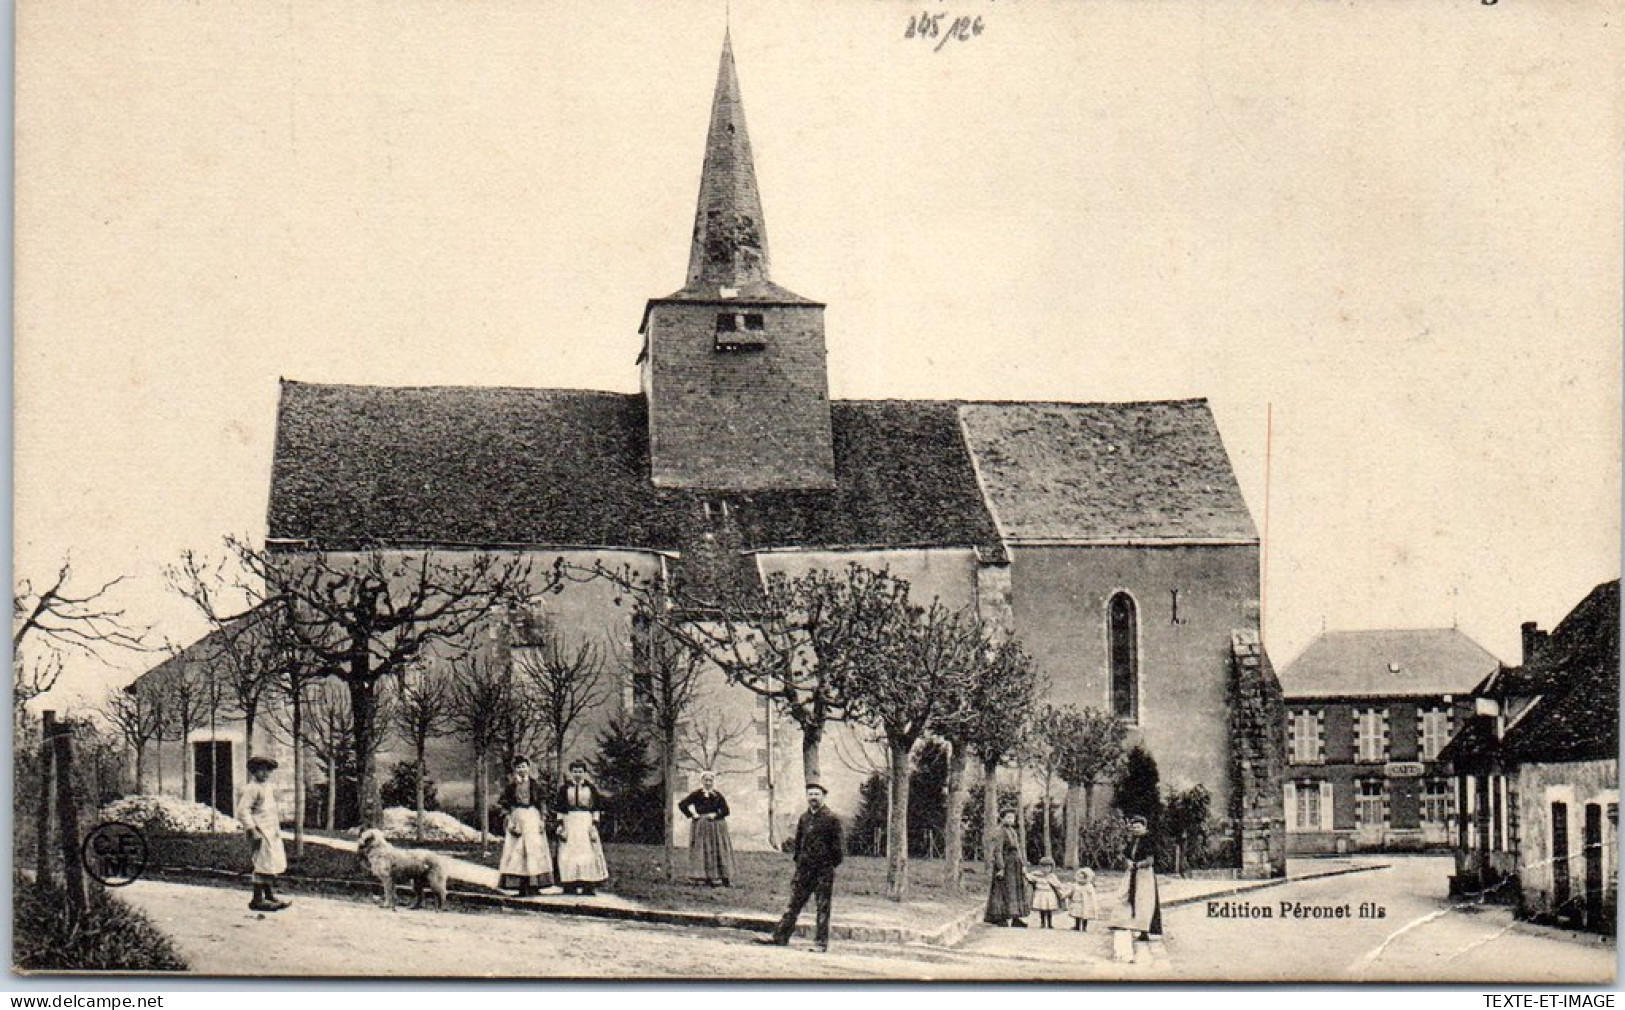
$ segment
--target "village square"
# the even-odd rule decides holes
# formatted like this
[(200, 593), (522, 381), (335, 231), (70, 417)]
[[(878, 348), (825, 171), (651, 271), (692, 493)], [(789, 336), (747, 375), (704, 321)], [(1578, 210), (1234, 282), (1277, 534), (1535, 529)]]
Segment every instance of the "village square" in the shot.
[[(782, 195), (747, 123), (744, 85), (777, 50), (724, 23), (709, 93), (663, 95), (653, 118), (704, 105), (703, 137), (652, 158), (699, 165), (683, 277), (650, 276), (622, 370), (638, 392), (514, 384), (502, 361), (476, 362), (471, 385), (415, 379), (410, 357), (354, 355), (342, 382), (297, 356), (278, 366), (261, 529), (172, 552), (153, 571), (185, 619), (171, 627), (126, 602), (126, 573), (105, 571), (91, 545), (14, 578), (14, 965), (22, 971), (139, 970), (239, 976), (1606, 982), (1614, 977), (1618, 882), (1618, 564), (1514, 597), (1528, 608), (1486, 648), (1456, 620), (1327, 627), (1273, 653), (1272, 596), (1270, 527), (1319, 507), (1302, 495), (1271, 496), (1272, 427), (1260, 453), (1208, 398), (842, 397), (831, 374), (930, 335), (839, 332), (845, 306), (804, 293), (768, 250)], [(997, 28), (976, 18), (949, 31), (967, 53)], [(73, 669), (100, 663), (101, 691), (68, 693)], [(1572, 513), (1616, 534), (1618, 503)], [(649, 235), (680, 236), (685, 220), (640, 222)], [(645, 210), (632, 200), (612, 211), (632, 229)], [(1600, 479), (1576, 497), (1605, 500), (1618, 483)], [(559, 283), (559, 298), (602, 298)]]

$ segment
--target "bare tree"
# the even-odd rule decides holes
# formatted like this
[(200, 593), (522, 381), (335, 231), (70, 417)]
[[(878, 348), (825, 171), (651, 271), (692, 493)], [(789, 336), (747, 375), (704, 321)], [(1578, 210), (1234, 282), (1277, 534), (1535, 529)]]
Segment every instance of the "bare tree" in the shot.
[(934, 601), (925, 608), (909, 604), (907, 583), (878, 572), (876, 578), (891, 580), (889, 613), (869, 618), (855, 660), (847, 665), (852, 681), (844, 688), (855, 715), (882, 728), (889, 748), (888, 896), (899, 902), (908, 898), (908, 802), (912, 773), (911, 754), (916, 745), (944, 715), (952, 714), (952, 700), (966, 692), (974, 677), (980, 626), (972, 619)]
[[(1067, 802), (1064, 811), (1064, 861), (1066, 866), (1077, 866), (1079, 853), (1079, 831), (1083, 822), (1092, 815), (1094, 789), (1101, 783), (1114, 779), (1125, 758), (1126, 728), (1115, 715), (1092, 708), (1079, 711), (1070, 705), (1059, 711), (1053, 725), (1057, 735), (1057, 773), (1068, 786)], [(1077, 801), (1081, 792), (1083, 803), (1080, 811)]]
[(350, 555), (278, 555), (233, 539), (228, 544), (244, 568), (263, 583), (265, 598), (286, 605), (291, 633), (300, 650), (312, 656), (320, 671), (340, 679), (349, 690), (363, 823), (376, 827), (381, 817), (380, 786), (375, 759), (385, 721), (379, 713), (379, 681), (410, 668), (432, 644), (457, 652), (472, 628), (493, 613), (509, 606), (526, 606), (536, 590), (530, 586), (530, 567), (523, 559), (481, 553), (450, 556), (430, 550), (403, 552), (372, 550)]
[[(218, 714), (219, 690), (212, 683), (212, 673), (207, 664), (196, 663), (187, 650), (166, 642), (171, 657), (156, 677), (157, 707), (161, 710), (160, 731), (158, 737), (160, 774), (162, 765), (161, 746), (164, 739), (176, 740), (180, 750), (181, 797), (186, 795), (191, 773), (192, 759), (190, 738), (193, 731), (211, 722)], [(194, 796), (201, 803), (205, 797)]]
[[(950, 886), (956, 886), (961, 876), (962, 814), (966, 789), (963, 778), (963, 761), (973, 751), (982, 768), (984, 788), (982, 827), (985, 858), (997, 858), (987, 840), (999, 821), (997, 771), (1000, 765), (1018, 753), (1043, 691), (1043, 683), (1036, 666), (1017, 640), (996, 634), (993, 628), (983, 623), (974, 670), (967, 692), (955, 699), (954, 711), (940, 720), (937, 732), (952, 744), (946, 833), (948, 856), (947, 874)], [(961, 765), (956, 786), (954, 764)]]
[[(108, 603), (107, 594), (124, 579), (121, 575), (90, 589), (73, 589), (72, 562), (65, 559), (49, 583), (38, 583), (26, 577), (14, 583), (13, 612), (13, 713), (22, 711), (29, 702), (52, 689), (63, 671), (63, 656), (75, 654), (104, 661), (107, 649), (146, 650), (147, 629), (131, 625), (124, 610)], [(25, 646), (41, 646), (45, 653), (30, 657), (25, 654)]]
[(584, 571), (566, 567), (561, 574), (570, 579), (607, 578), (668, 634), (721, 668), (729, 681), (767, 698), (797, 725), (802, 739), (803, 772), (807, 782), (820, 778), (820, 748), (828, 724), (847, 719), (847, 701), (837, 686), (849, 680), (846, 668), (858, 654), (849, 646), (864, 635), (864, 625), (886, 611), (889, 582), (855, 563), (837, 574), (818, 569), (793, 579), (775, 572), (761, 586), (749, 585), (702, 596), (677, 581), (639, 576), (627, 569), (615, 570), (599, 565)]
[(428, 742), (447, 733), (452, 725), (450, 706), (452, 697), (451, 681), (442, 669), (421, 663), (418, 667), (396, 673), (396, 701), (393, 714), (395, 727), (413, 748), (416, 785), (415, 793), (416, 837), (420, 843), (424, 837), (426, 757)]
[(748, 719), (732, 720), (720, 711), (710, 708), (695, 708), (684, 722), (679, 745), (679, 759), (682, 767), (694, 772), (712, 771), (720, 775), (753, 770), (761, 764), (747, 760), (745, 744), (752, 736), (752, 726)]
[(246, 755), (253, 757), (255, 732), (261, 710), (278, 695), (283, 681), (293, 679), (298, 673), (287, 669), (293, 656), (284, 607), (276, 600), (256, 604), (240, 576), (225, 571), (225, 560), (211, 562), (185, 550), (179, 563), (164, 570), (172, 589), (197, 609), (211, 629), (205, 639), (210, 651), (209, 661), (217, 665), (216, 676), (232, 705), (244, 722)]
[(516, 672), (524, 679), (548, 735), (555, 782), (563, 782), (565, 757), (579, 731), (578, 725), (582, 716), (604, 704), (611, 696), (612, 686), (606, 676), (601, 649), (587, 639), (571, 644), (550, 618), (519, 620), (515, 633), (518, 637), (514, 650)]
[(665, 859), (668, 882), (676, 880), (676, 795), (683, 721), (699, 690), (706, 659), (686, 644), (669, 636), (644, 613), (634, 615), (634, 635), (630, 666), (637, 712), (654, 728), (661, 749)]
[(131, 686), (111, 692), (99, 711), (134, 754), (135, 791), (139, 793), (144, 790), (145, 751), (148, 744), (158, 736), (162, 728), (162, 710), (153, 697), (136, 689)]
[(490, 754), (501, 745), (504, 720), (512, 692), (512, 673), (509, 665), (489, 652), (472, 651), (451, 660), (451, 678), (449, 702), (447, 707), (451, 730), (465, 739), (471, 748), (474, 762), (474, 796), (484, 845), (490, 834), (489, 814), (490, 804), (488, 776)]
[(353, 760), (352, 730), (353, 719), (349, 709), (348, 694), (337, 681), (324, 680), (310, 685), (305, 701), (305, 738), (312, 753), (325, 769), (328, 784), (325, 799), (325, 828), (330, 832), (336, 830), (337, 798), (342, 770), (347, 761)]

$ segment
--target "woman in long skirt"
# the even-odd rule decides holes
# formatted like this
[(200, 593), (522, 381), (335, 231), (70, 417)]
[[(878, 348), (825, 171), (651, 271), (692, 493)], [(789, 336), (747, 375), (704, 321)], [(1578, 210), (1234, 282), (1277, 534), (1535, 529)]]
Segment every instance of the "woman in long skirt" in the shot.
[(1001, 926), (1026, 927), (1024, 918), (1030, 911), (1025, 874), (1026, 866), (1015, 824), (1016, 813), (1007, 810), (1001, 818), (1000, 825), (989, 840), (990, 886), (984, 921)]
[(1155, 869), (1154, 848), (1148, 836), (1148, 826), (1145, 818), (1137, 816), (1129, 820), (1130, 839), (1125, 855), (1129, 868), (1126, 896), (1127, 920), (1121, 928), (1133, 931), (1142, 940), (1162, 934), (1160, 895)]
[(522, 756), (515, 759), (512, 773), (500, 796), (499, 805), (504, 815), (505, 835), (499, 866), (501, 889), (517, 890), (520, 896), (530, 896), (551, 885), (553, 866), (542, 815), (543, 791), (532, 777), (529, 760)]
[(597, 885), (609, 877), (597, 826), (602, 806), (598, 790), (587, 778), (586, 762), (578, 760), (570, 763), (569, 780), (559, 787), (555, 809), (558, 819), (558, 878), (566, 894), (594, 894)]
[(1112, 925), (1114, 960), (1137, 961), (1135, 940), (1147, 940), (1162, 933), (1160, 894), (1155, 871), (1154, 847), (1148, 838), (1148, 826), (1145, 818), (1137, 816), (1130, 819), (1128, 825), (1130, 840), (1125, 851), (1128, 873), (1123, 899), (1126, 915), (1123, 920)]
[(730, 811), (725, 797), (714, 789), (715, 775), (710, 771), (702, 772), (700, 788), (693, 791), (678, 804), (678, 810), (691, 822), (689, 879), (712, 886), (730, 886), (733, 873), (733, 849), (727, 821)]

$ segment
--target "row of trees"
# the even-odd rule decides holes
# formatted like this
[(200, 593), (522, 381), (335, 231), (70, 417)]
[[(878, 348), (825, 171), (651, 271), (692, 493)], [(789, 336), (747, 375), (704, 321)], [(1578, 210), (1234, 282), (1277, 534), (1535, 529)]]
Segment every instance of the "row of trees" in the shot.
[[(582, 572), (564, 569), (566, 579), (610, 579), (632, 603), (637, 626), (646, 627), (656, 722), (668, 726), (679, 720), (698, 660), (719, 667), (730, 682), (766, 698), (799, 728), (807, 780), (820, 778), (824, 737), (830, 724), (843, 720), (871, 728), (886, 745), (888, 893), (899, 901), (909, 895), (909, 814), (914, 752), (926, 740), (940, 741), (948, 756), (945, 852), (949, 886), (958, 886), (962, 876), (963, 810), (971, 783), (966, 773), (974, 760), (989, 783), (1005, 763), (1038, 763), (1047, 778), (1059, 778), (1082, 792), (1087, 806), (1095, 786), (1114, 777), (1123, 753), (1123, 727), (1103, 713), (1042, 705), (1045, 686), (1032, 658), (1001, 627), (969, 609), (953, 610), (938, 600), (915, 602), (906, 579), (852, 564), (842, 571), (814, 570), (798, 577), (774, 574), (760, 586), (720, 592), (598, 567)], [(984, 789), (984, 823), (997, 820), (997, 790)], [(1077, 823), (1069, 825), (1068, 848), (1075, 862)]]
[[(652, 731), (661, 762), (667, 846), (675, 844), (675, 788), (705, 670), (714, 665), (734, 684), (760, 695), (799, 727), (806, 778), (819, 778), (825, 730), (839, 720), (869, 726), (886, 742), (889, 789), (888, 880), (893, 898), (908, 894), (908, 813), (912, 754), (924, 739), (941, 740), (949, 753), (948, 833), (958, 835), (972, 759), (989, 782), (1005, 762), (1036, 763), (1044, 775), (1082, 793), (1086, 812), (1096, 783), (1107, 780), (1121, 756), (1122, 729), (1103, 713), (1044, 707), (1040, 674), (1019, 643), (973, 611), (913, 600), (906, 580), (855, 565), (718, 591), (604, 566), (557, 563), (540, 572), (520, 556), (372, 551), (330, 555), (276, 554), (228, 539), (228, 559), (211, 564), (190, 553), (168, 571), (171, 583), (210, 624), (207, 677), (177, 675), (170, 691), (116, 700), (110, 714), (139, 753), (145, 740), (190, 732), (198, 712), (230, 707), (253, 730), (264, 714), (285, 727), (299, 762), (307, 747), (331, 765), (342, 748), (354, 758), (362, 821), (376, 824), (380, 811), (377, 753), (390, 726), (413, 748), (420, 782), (429, 739), (453, 731), (467, 738), (475, 759), (477, 807), (488, 808), (484, 770), (493, 751), (505, 757), (548, 747), (557, 766), (582, 715), (609, 701), (601, 647), (568, 641), (537, 617), (542, 598), (577, 582), (607, 582), (630, 612), (631, 642), (618, 659), (630, 676), (636, 715)], [(949, 837), (949, 881), (959, 880), (960, 838)], [(1073, 854), (1082, 813), (1068, 817), (1066, 848)], [(984, 790), (987, 821), (996, 817), (994, 790)], [(322, 741), (340, 723), (348, 724), (336, 747)]]

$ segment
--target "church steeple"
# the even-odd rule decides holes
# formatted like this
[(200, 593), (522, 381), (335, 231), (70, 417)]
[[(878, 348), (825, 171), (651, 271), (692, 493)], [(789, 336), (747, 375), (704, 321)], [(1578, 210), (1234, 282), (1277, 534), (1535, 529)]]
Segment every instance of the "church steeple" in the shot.
[(761, 205), (730, 36), (725, 34), (714, 94), (685, 285), (678, 292), (648, 301), (643, 320), (642, 386), (648, 402), (650, 480), (659, 487), (733, 491), (831, 488), (835, 482), (831, 414), (827, 384), (822, 305), (771, 283)]
[(686, 288), (745, 288), (769, 281), (769, 258), (763, 216), (731, 41), (731, 33), (725, 32), (714, 95), (692, 240)]

